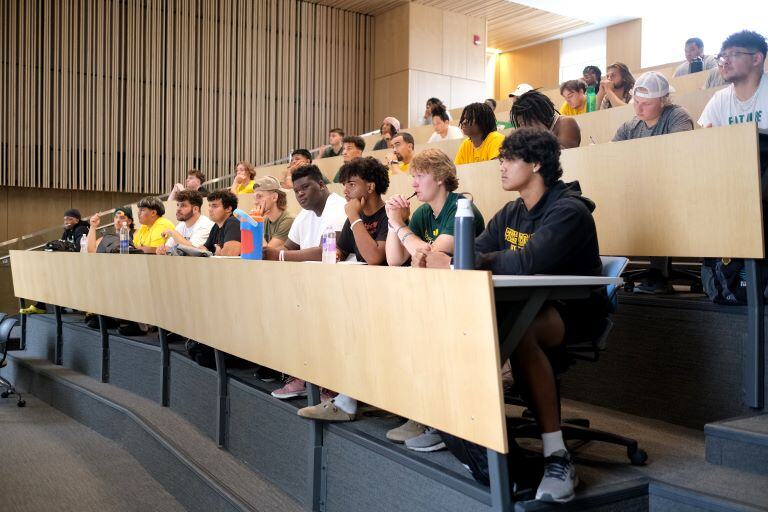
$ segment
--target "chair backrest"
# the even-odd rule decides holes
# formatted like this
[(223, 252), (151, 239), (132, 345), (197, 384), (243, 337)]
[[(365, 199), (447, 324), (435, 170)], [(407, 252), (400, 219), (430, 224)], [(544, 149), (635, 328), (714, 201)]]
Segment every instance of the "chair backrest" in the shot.
[[(620, 277), (627, 265), (629, 260), (624, 257), (601, 256), (603, 270), (602, 271), (602, 276), (607, 277)], [(618, 287), (615, 285), (608, 285), (606, 290), (608, 298), (613, 304), (615, 301), (615, 297)]]

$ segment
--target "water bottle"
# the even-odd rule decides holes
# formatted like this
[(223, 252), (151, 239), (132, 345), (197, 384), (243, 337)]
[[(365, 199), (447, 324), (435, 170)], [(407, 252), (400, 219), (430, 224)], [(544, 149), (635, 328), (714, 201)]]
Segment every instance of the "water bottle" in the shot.
[(129, 230), (127, 224), (127, 222), (123, 222), (121, 227), (119, 231), (119, 250), (120, 254), (129, 254)]
[(596, 92), (594, 86), (589, 86), (587, 89), (587, 112), (592, 112), (597, 109), (596, 100)]
[(87, 253), (87, 239), (86, 235), (82, 235), (80, 241), (80, 252), (83, 253)]
[(322, 236), (322, 263), (336, 264), (336, 233), (332, 226), (328, 226), (325, 230)]
[(454, 269), (459, 269), (472, 270), (475, 268), (474, 261), (474, 213), (472, 207), (472, 200), (465, 198), (459, 198), (455, 217), (454, 234), (455, 238), (454, 257)]

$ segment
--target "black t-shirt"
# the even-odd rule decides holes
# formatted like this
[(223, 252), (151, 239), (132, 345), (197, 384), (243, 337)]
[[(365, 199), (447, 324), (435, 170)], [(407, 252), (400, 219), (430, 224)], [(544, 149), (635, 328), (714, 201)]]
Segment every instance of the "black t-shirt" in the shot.
[[(361, 212), (360, 217), (364, 226), (367, 231), (375, 241), (385, 241), (387, 237), (388, 225), (385, 207), (383, 207), (370, 217)], [(348, 219), (343, 226), (337, 241), (337, 248), (348, 254), (355, 253), (358, 261), (365, 261), (358, 250), (351, 227), (350, 221)]]
[(224, 223), (222, 227), (215, 223), (210, 232), (208, 239), (204, 245), (207, 250), (213, 253), (216, 251), (215, 244), (222, 248), (226, 242), (233, 241), (241, 242), (240, 223), (236, 218), (230, 215), (230, 216)]

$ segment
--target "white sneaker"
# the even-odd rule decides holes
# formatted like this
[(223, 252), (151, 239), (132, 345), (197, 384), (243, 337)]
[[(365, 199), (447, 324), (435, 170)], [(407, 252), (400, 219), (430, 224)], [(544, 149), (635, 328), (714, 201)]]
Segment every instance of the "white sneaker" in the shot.
[(544, 475), (541, 481), (536, 494), (536, 500), (547, 502), (564, 503), (572, 500), (575, 496), (575, 489), (578, 485), (578, 477), (575, 470), (575, 466), (569, 453), (565, 450), (559, 450), (545, 459)]

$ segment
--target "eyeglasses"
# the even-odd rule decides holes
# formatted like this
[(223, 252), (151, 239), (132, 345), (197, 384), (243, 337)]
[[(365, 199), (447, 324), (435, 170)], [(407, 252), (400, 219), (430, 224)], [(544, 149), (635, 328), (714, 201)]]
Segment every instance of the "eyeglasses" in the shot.
[(756, 52), (732, 51), (734, 52), (724, 53), (718, 54), (715, 58), (716, 62), (721, 65), (728, 61), (732, 61), (736, 57), (743, 55), (754, 55), (758, 52)]

